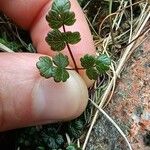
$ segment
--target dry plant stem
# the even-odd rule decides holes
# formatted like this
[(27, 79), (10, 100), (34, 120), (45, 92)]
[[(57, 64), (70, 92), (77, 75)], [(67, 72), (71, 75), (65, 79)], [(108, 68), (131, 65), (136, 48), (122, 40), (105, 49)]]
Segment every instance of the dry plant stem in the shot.
[[(101, 34), (101, 30), (104, 23), (110, 16), (113, 17), (111, 16), (117, 15), (126, 9), (131, 7), (131, 5), (130, 5), (125, 7), (121, 9), (120, 9), (114, 13), (111, 14), (105, 17), (101, 23), (99, 27), (99, 36)], [(141, 3), (145, 1), (144, 0), (140, 0), (142, 1), (139, 1), (133, 4), (132, 5), (133, 6)]]
[(105, 21), (109, 18), (110, 18), (111, 15), (111, 17), (118, 14), (117, 12), (113, 13), (112, 13), (105, 17), (102, 21), (99, 27), (99, 33), (98, 31), (99, 35), (101, 35), (102, 27)]
[(2, 50), (4, 52), (14, 52), (14, 51), (10, 49), (1, 43), (0, 44), (0, 50)]
[(103, 107), (104, 108), (108, 105), (111, 100), (112, 97), (114, 93), (116, 85), (116, 81), (117, 77), (114, 67), (112, 67), (113, 75), (114, 78), (113, 83), (112, 89), (109, 97), (106, 103)]
[(135, 49), (136, 49), (149, 37), (147, 35), (150, 30), (150, 29), (139, 39), (137, 40), (141, 42), (140, 43), (136, 42), (139, 43), (135, 45), (130, 52), (127, 58), (128, 60), (129, 58)]
[(92, 24), (86, 15), (85, 16), (85, 17), (89, 25), (95, 34), (96, 36), (100, 38), (99, 34), (97, 33)]
[[(118, 23), (116, 25), (116, 31), (119, 29), (122, 18), (125, 10), (123, 10), (120, 14), (118, 13), (115, 18), (116, 19), (118, 18), (118, 15), (120, 15)], [(119, 11), (122, 9), (120, 8), (125, 8), (127, 6), (128, 2), (123, 2), (125, 1), (123, 0), (122, 0), (120, 6), (118, 10)], [(114, 22), (118, 21), (116, 20), (114, 20)], [(124, 3), (124, 6), (123, 4)], [(115, 25), (115, 24), (114, 23), (114, 25)]]
[[(76, 72), (79, 73), (77, 65), (74, 57), (70, 47), (68, 43), (66, 43), (68, 50), (73, 62), (75, 69)], [(66, 34), (65, 26), (63, 24), (63, 30)]]
[[(113, 46), (115, 46), (115, 41), (113, 31), (113, 25), (112, 27), (113, 23), (113, 20), (111, 15), (110, 18), (110, 32)], [(109, 5), (109, 14), (113, 13), (112, 12), (112, 2), (113, 4), (112, 0), (110, 0)]]
[(68, 134), (66, 133), (67, 144), (70, 145), (71, 144), (71, 140)]
[(91, 0), (88, 2), (87, 3), (83, 8), (83, 11), (86, 10), (86, 9), (91, 2), (93, 0)]
[(77, 143), (78, 148), (82, 147), (80, 145), (80, 140), (78, 138)]
[(15, 26), (16, 31), (17, 32), (13, 34), (18, 38), (18, 39), (23, 46), (26, 47), (27, 47), (27, 45), (21, 38), (18, 32), (17, 26), (16, 28)]
[(139, 40), (140, 37), (143, 37), (143, 35), (148, 34), (146, 33), (150, 31), (150, 25), (147, 29), (146, 27), (146, 30), (133, 40), (125, 46), (121, 48), (118, 48), (118, 51), (120, 49), (124, 49), (134, 42), (138, 40)]
[[(98, 107), (101, 108), (103, 107), (108, 97), (114, 83), (117, 78), (115, 77), (118, 76), (116, 77), (120, 76), (120, 74), (125, 63), (131, 50), (134, 45), (135, 42), (132, 42), (126, 49), (121, 59), (120, 60), (120, 61), (115, 74), (117, 75), (115, 76), (113, 77), (106, 90), (102, 98), (101, 102)], [(137, 28), (137, 31), (139, 31), (134, 33), (137, 33), (133, 36), (132, 40), (135, 40), (140, 34), (150, 17), (150, 6), (149, 6), (145, 14), (145, 16), (143, 13), (144, 18), (143, 16), (143, 20)], [(83, 150), (85, 150), (86, 146), (92, 130), (98, 116), (98, 114), (99, 110), (97, 110), (94, 116), (90, 127), (85, 140), (83, 146)], [(108, 38), (107, 41), (106, 43), (108, 43)], [(107, 37), (110, 38), (110, 37), (111, 36)], [(106, 49), (106, 46), (105, 47)]]
[(95, 15), (93, 20), (91, 24), (94, 25), (95, 22), (100, 12), (101, 8), (102, 7), (100, 7)]
[(133, 13), (132, 0), (129, 0), (131, 8), (130, 7), (131, 11), (131, 21), (130, 25), (131, 23), (130, 30), (129, 43), (130, 43), (132, 39), (133, 29)]
[(105, 116), (106, 116), (106, 117), (115, 127), (123, 137), (125, 140), (130, 150), (132, 150), (132, 148), (126, 136), (116, 123), (112, 120), (114, 119), (110, 119), (112, 118), (110, 117), (109, 116), (103, 109), (99, 108), (99, 106), (94, 102), (90, 99), (89, 99), (94, 106)]

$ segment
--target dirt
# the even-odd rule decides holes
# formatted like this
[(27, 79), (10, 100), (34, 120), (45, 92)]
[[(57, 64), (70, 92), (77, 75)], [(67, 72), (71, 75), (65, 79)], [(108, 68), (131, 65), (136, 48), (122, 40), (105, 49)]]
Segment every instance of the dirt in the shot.
[[(134, 53), (126, 65), (124, 70), (120, 78), (117, 82), (117, 86), (113, 97), (111, 102), (105, 111), (109, 114), (119, 126), (123, 130), (132, 146), (133, 150), (150, 150), (150, 36)], [(97, 122), (93, 129), (88, 145), (87, 150), (129, 150), (124, 140), (118, 132), (114, 127), (105, 117), (101, 115), (97, 121)]]

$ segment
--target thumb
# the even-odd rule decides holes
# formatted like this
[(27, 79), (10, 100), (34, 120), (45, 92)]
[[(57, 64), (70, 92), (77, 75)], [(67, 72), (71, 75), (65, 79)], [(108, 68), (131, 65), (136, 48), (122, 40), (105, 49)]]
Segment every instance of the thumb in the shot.
[(15, 54), (1, 53), (0, 56), (1, 63), (0, 64), (0, 131), (1, 131), (38, 124), (50, 123), (60, 121), (62, 121), (75, 118), (81, 114), (85, 108), (87, 104), (88, 95), (87, 88), (84, 82), (76, 72), (70, 70), (70, 78), (66, 81), (68, 82), (56, 84), (52, 79), (48, 79), (50, 80), (45, 79), (40, 76), (35, 64), (41, 55), (37, 54), (23, 54), (25, 53)]

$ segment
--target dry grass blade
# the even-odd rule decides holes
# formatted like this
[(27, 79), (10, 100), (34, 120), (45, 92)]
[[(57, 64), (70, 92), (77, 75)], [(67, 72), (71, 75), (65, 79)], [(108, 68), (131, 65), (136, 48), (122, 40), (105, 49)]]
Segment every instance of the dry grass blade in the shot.
[(90, 4), (92, 0), (91, 0), (88, 2), (87, 3), (83, 8), (83, 10), (85, 10), (89, 4)]
[(0, 44), (0, 50), (4, 52), (15, 52), (3, 44), (1, 42)]

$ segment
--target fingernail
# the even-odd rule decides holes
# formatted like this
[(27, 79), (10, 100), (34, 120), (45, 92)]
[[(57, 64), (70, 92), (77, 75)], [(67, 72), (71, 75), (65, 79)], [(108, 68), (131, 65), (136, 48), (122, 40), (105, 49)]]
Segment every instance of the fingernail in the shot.
[(48, 79), (40, 78), (38, 82), (35, 85), (32, 93), (33, 105), (32, 104), (33, 115), (37, 121), (42, 121), (44, 122), (48, 120), (65, 120), (74, 118), (80, 115), (86, 107), (88, 98), (88, 93), (87, 88), (84, 82), (79, 76), (76, 72), (75, 74), (74, 71), (70, 71), (70, 78), (64, 83), (55, 83), (52, 79)]

